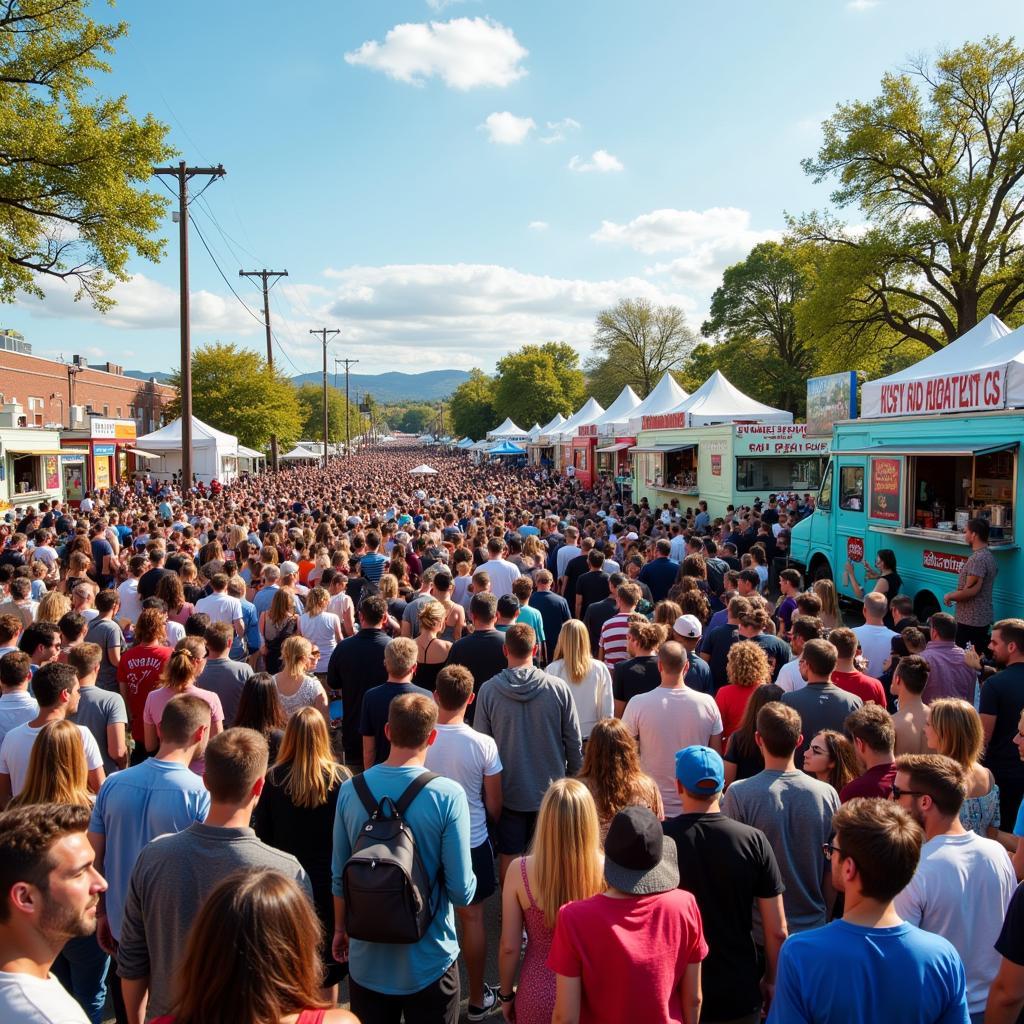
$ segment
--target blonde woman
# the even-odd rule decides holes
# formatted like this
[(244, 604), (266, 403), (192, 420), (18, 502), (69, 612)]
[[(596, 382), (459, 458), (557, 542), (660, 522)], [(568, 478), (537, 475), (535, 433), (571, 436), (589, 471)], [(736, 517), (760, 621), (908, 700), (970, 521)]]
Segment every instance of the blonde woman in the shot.
[(728, 684), (720, 688), (715, 695), (715, 700), (719, 708), (723, 723), (722, 743), (726, 744), (729, 737), (741, 724), (747, 704), (756, 687), (773, 682), (771, 668), (765, 651), (753, 641), (745, 640), (733, 645), (729, 650), (727, 658), (727, 672)]
[(999, 789), (991, 772), (979, 763), (984, 748), (984, 735), (980, 716), (971, 703), (957, 698), (940, 698), (925, 707), (925, 739), (930, 751), (950, 757), (964, 767), (967, 794), (960, 812), (960, 821), (964, 827), (982, 836), (1005, 842), (1009, 838), (1000, 832), (1000, 800)]
[(831, 580), (821, 579), (813, 582), (811, 589), (819, 598), (821, 602), (821, 609), (819, 616), (826, 630), (843, 626), (843, 620), (838, 604), (835, 585)]
[(32, 746), (23, 789), (8, 804), (9, 809), (30, 804), (59, 803), (91, 807), (93, 798), (88, 789), (88, 768), (81, 733), (77, 725), (67, 719), (48, 722), (42, 727)]
[(266, 670), (273, 675), (281, 669), (283, 644), (290, 638), (296, 635), (299, 627), (299, 618), (295, 608), (294, 595), (289, 591), (280, 587), (274, 594), (269, 608), (259, 616), (259, 629), (264, 642), (261, 652), (265, 660)]
[[(334, 927), (331, 864), (332, 837), (338, 794), (342, 783), (350, 777), (350, 772), (336, 763), (331, 753), (329, 733), (323, 717), (314, 707), (304, 707), (296, 711), (288, 721), (276, 762), (267, 775), (265, 787), (254, 816), (254, 829), (261, 840), (296, 857), (309, 876), (316, 910), (326, 935), (331, 935)], [(337, 985), (347, 974), (347, 966), (332, 960), (329, 946), (325, 945), (322, 958), (324, 996), (333, 1003), (337, 1001)]]
[(303, 707), (315, 707), (328, 722), (328, 699), (323, 685), (311, 672), (317, 661), (313, 647), (309, 640), (300, 636), (293, 636), (284, 641), (281, 651), (283, 666), (274, 677), (283, 708), (289, 717)]
[[(502, 924), (499, 957), (500, 992), (503, 996), (515, 992), (515, 1001), (501, 1003), (505, 1020), (523, 1024), (550, 1024), (555, 1000), (555, 975), (546, 966), (558, 910), (564, 903), (587, 898), (605, 890), (597, 808), (587, 787), (576, 779), (560, 779), (551, 784), (542, 802), (529, 855), (512, 862), (503, 881)], [(527, 937), (526, 951), (520, 964), (524, 923)], [(517, 968), (520, 983), (515, 987)]]
[(581, 735), (586, 740), (597, 721), (613, 715), (612, 681), (610, 671), (606, 665), (592, 656), (589, 632), (583, 622), (577, 619), (571, 619), (563, 624), (555, 650), (555, 660), (548, 665), (546, 672), (567, 682), (573, 697), (580, 723)]
[(46, 593), (39, 602), (36, 611), (35, 620), (38, 624), (43, 622), (57, 624), (65, 613), (71, 611), (71, 603), (67, 595), (55, 590), (51, 590)]
[(308, 639), (319, 654), (314, 670), (317, 677), (321, 682), (325, 682), (328, 664), (333, 651), (344, 637), (340, 616), (326, 610), (330, 600), (329, 592), (325, 588), (317, 586), (310, 590), (306, 598), (305, 611), (298, 618), (298, 634)]
[(441, 602), (434, 600), (429, 600), (420, 607), (418, 614), (420, 631), (415, 640), (417, 651), (417, 665), (415, 679), (416, 684), (428, 690), (433, 691), (438, 672), (443, 668), (452, 645), (449, 641), (440, 638), (439, 635), (444, 627), (446, 619), (445, 609)]
[[(179, 694), (188, 693), (201, 698), (210, 706), (211, 712), (210, 738), (224, 730), (224, 716), (219, 696), (212, 691), (197, 687), (195, 683), (205, 667), (207, 651), (204, 640), (196, 637), (186, 637), (177, 644), (163, 671), (160, 687), (149, 693), (145, 700), (143, 715), (145, 746), (151, 755), (159, 749), (158, 726), (167, 703)], [(201, 757), (193, 760), (190, 766), (193, 771), (201, 775), (205, 767), (205, 760)]]

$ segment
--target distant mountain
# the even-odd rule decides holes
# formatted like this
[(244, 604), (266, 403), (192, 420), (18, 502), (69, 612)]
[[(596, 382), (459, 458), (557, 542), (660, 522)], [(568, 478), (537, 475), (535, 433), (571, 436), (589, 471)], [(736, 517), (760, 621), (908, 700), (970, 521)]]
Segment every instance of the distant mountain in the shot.
[[(449, 369), (414, 373), (406, 373), (394, 371), (375, 375), (350, 373), (348, 381), (353, 402), (368, 392), (381, 404), (411, 400), (431, 402), (446, 398), (462, 383), (470, 377), (467, 371)], [(293, 382), (297, 385), (308, 383), (321, 383), (322, 374), (314, 372), (292, 377)], [(344, 388), (344, 374), (339, 372), (337, 378), (339, 388)], [(327, 381), (333, 385), (335, 376), (331, 372)]]
[[(353, 401), (369, 392), (378, 403), (384, 404), (409, 400), (431, 402), (446, 398), (470, 375), (467, 371), (450, 369), (413, 373), (406, 373), (394, 371), (375, 375), (350, 373), (349, 386)], [(166, 383), (170, 373), (125, 370), (125, 376), (143, 380), (154, 378), (159, 382)], [(323, 377), (318, 371), (291, 377), (297, 386), (307, 383), (320, 383)], [(344, 387), (344, 376), (340, 372), (337, 378), (339, 387)], [(335, 376), (330, 372), (328, 382), (333, 385)]]

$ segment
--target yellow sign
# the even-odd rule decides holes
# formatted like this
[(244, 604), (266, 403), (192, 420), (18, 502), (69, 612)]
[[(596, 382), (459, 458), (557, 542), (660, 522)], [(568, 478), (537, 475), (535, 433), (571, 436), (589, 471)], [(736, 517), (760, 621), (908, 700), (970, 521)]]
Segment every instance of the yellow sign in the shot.
[(110, 462), (108, 456), (94, 458), (94, 471), (95, 487), (98, 489), (109, 488), (110, 484), (110, 479), (109, 472)]

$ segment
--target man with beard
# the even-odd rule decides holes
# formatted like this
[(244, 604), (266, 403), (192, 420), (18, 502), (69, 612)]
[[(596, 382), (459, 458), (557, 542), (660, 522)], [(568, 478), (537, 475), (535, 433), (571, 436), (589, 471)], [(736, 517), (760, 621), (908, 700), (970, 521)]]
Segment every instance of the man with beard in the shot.
[(53, 962), (69, 940), (96, 932), (98, 901), (107, 884), (94, 866), (94, 853), (86, 835), (90, 811), (84, 807), (65, 805), (29, 805), (0, 814), (0, 1019), (7, 1024), (40, 1024), (59, 1021), (63, 1024), (89, 1024), (87, 1015), (50, 972)]

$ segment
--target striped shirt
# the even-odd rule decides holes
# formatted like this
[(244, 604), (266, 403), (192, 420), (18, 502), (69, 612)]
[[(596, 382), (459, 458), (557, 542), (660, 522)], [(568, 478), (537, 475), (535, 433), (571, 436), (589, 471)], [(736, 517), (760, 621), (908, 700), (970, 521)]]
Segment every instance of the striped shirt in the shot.
[(369, 552), (361, 557), (359, 564), (361, 572), (364, 577), (374, 584), (378, 585), (388, 563), (388, 559), (384, 556), (376, 552)]
[(630, 613), (618, 613), (604, 623), (600, 635), (600, 645), (604, 652), (604, 662), (612, 670), (617, 664), (628, 660), (627, 643), (628, 629), (630, 622)]

